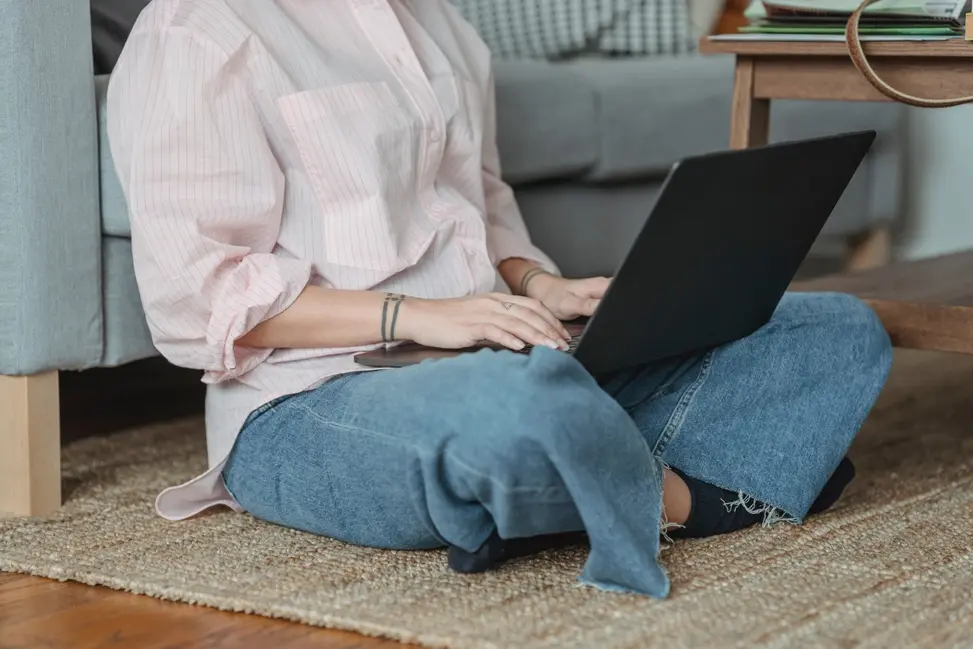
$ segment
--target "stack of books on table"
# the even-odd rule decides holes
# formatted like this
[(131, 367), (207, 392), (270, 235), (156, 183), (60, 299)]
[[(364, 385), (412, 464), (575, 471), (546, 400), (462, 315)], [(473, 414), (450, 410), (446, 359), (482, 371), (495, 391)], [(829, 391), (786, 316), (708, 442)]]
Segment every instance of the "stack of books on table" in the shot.
[[(749, 24), (740, 28), (738, 33), (720, 35), (714, 38), (732, 40), (819, 41), (843, 41), (845, 28), (848, 18), (858, 7), (860, 0), (754, 0), (745, 12)], [(865, 9), (861, 18), (859, 32), (863, 40), (945, 40), (962, 37), (966, 13), (970, 11), (970, 0), (881, 0)]]

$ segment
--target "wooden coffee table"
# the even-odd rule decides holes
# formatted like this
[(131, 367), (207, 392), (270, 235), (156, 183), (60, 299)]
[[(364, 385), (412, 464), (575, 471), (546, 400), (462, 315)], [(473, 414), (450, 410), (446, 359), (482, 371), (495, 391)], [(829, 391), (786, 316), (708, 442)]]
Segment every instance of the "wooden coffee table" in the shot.
[[(736, 149), (767, 144), (769, 132), (770, 101), (776, 99), (871, 101), (890, 101), (863, 78), (853, 66), (844, 42), (795, 42), (739, 41), (704, 38), (699, 45), (703, 54), (731, 54), (736, 56), (734, 93), (731, 120), (731, 147)], [(973, 354), (973, 251), (933, 259), (900, 263), (872, 270), (827, 278), (794, 287), (807, 290), (836, 290), (859, 295), (875, 308), (897, 346)], [(973, 42), (957, 40), (934, 42), (868, 42), (863, 49), (879, 75), (896, 88), (917, 96), (944, 98), (973, 95)], [(852, 269), (877, 266), (888, 253), (889, 237), (887, 229), (875, 229), (854, 242), (849, 264)]]
[[(841, 42), (786, 42), (721, 40), (710, 37), (700, 41), (700, 51), (705, 54), (731, 54), (736, 56), (735, 80), (731, 122), (731, 147), (740, 148), (765, 144), (768, 138), (770, 102), (774, 99), (889, 101), (861, 76), (852, 64), (845, 44)], [(895, 87), (911, 93), (934, 98), (973, 95), (973, 43), (959, 40), (935, 42), (866, 42), (864, 50), (879, 74)], [(890, 237), (887, 227), (878, 227), (851, 240), (847, 268), (857, 270), (883, 265), (890, 255)]]

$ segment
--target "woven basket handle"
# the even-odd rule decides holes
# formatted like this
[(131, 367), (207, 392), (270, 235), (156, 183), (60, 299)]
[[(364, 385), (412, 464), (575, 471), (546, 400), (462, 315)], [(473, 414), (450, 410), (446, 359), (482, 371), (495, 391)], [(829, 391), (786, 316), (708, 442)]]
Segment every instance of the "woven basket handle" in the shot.
[(845, 35), (851, 59), (856, 68), (876, 89), (889, 98), (909, 105), (927, 108), (942, 108), (955, 106), (973, 102), (973, 96), (969, 96), (952, 99), (931, 99), (914, 96), (895, 89), (879, 77), (866, 58), (859, 35), (859, 22), (864, 9), (879, 0), (863, 0), (857, 9), (850, 17), (846, 26)]

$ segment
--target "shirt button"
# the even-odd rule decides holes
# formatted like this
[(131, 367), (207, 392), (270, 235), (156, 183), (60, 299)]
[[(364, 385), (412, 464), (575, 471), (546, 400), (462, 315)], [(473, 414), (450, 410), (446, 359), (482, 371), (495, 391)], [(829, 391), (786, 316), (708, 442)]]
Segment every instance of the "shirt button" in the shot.
[(437, 128), (433, 128), (430, 133), (430, 140), (434, 143), (438, 143), (442, 140), (442, 135), (441, 131)]

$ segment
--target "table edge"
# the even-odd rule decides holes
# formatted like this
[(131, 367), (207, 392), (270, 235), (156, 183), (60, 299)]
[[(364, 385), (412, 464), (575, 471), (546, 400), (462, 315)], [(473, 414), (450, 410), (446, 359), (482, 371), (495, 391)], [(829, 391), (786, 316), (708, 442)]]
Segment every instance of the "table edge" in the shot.
[[(700, 39), (698, 48), (700, 53), (705, 55), (722, 54), (761, 57), (817, 56), (826, 57), (848, 56), (847, 44), (843, 42), (738, 41), (732, 40), (715, 40), (707, 36)], [(916, 58), (973, 58), (973, 42), (960, 39), (945, 41), (873, 41), (862, 44), (868, 56), (883, 57)]]

